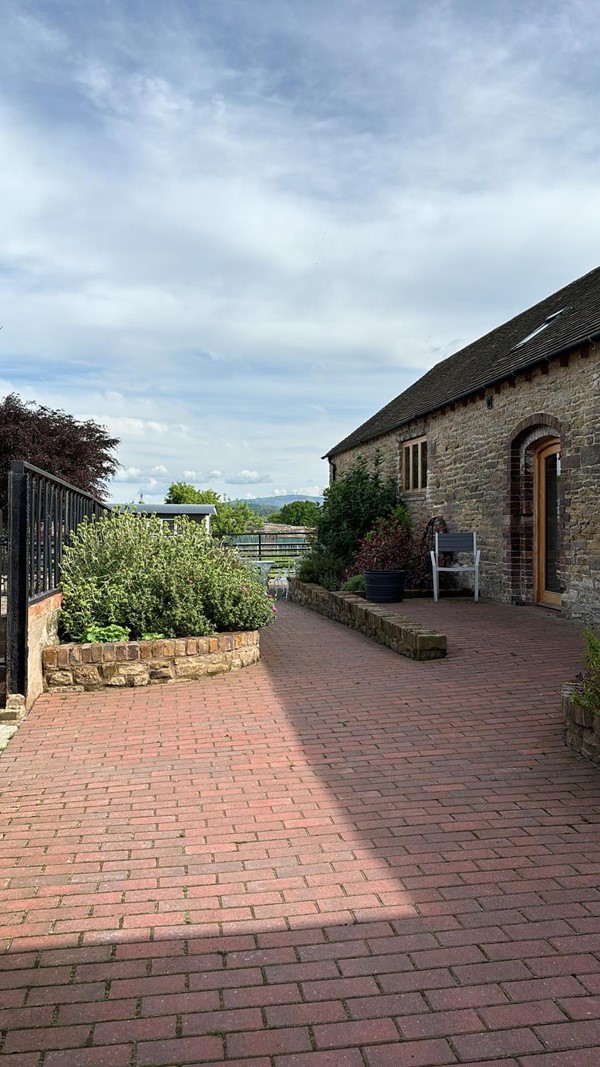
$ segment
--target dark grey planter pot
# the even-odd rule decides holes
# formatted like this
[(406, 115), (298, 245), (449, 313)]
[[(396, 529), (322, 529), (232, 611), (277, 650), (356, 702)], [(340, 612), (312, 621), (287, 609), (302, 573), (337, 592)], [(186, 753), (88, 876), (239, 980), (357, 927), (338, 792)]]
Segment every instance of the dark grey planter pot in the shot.
[(367, 600), (377, 603), (390, 603), (402, 601), (404, 596), (405, 570), (395, 569), (396, 570), (372, 571), (365, 572), (365, 595)]

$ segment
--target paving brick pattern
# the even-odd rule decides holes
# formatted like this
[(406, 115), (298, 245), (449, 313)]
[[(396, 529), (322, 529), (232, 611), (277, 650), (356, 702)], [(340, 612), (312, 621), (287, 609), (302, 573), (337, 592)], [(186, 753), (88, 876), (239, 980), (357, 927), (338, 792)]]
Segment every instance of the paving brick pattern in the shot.
[(263, 638), (263, 661), (243, 672), (176, 686), (40, 698), (0, 759), (2, 838), (0, 842), (0, 1062), (15, 1067), (176, 1067), (194, 1064), (246, 1067), (424, 1067), (460, 1063), (510, 1067), (596, 1067), (600, 1062), (600, 771), (563, 747), (559, 687), (578, 670), (580, 629), (549, 613), (490, 604), (408, 602), (402, 609), (424, 623), (432, 619), (449, 635), (449, 659), (416, 664), (296, 605), (281, 604), (277, 623)]

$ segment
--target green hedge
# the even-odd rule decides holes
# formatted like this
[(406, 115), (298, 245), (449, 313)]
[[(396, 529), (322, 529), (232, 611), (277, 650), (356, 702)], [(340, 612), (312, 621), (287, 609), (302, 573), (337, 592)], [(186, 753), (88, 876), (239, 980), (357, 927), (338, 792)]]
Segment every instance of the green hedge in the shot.
[(140, 639), (145, 633), (159, 632), (169, 637), (202, 636), (222, 631), (257, 629), (266, 626), (274, 618), (274, 609), (261, 581), (232, 551), (213, 540), (201, 524), (178, 518), (176, 529), (169, 527), (156, 516), (146, 517), (129, 511), (83, 522), (64, 551), (61, 587), (63, 602), (60, 618), (61, 633), (68, 640), (81, 641), (89, 627), (121, 626), (129, 630), (132, 639)]

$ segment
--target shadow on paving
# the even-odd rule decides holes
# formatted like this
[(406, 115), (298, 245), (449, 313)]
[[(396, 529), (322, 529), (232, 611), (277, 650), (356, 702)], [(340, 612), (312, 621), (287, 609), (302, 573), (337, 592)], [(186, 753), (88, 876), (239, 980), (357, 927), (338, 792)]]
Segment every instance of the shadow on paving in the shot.
[[(584, 1067), (598, 1062), (600, 985), (599, 772), (562, 745), (559, 686), (575, 673), (580, 640), (578, 629), (536, 612), (454, 602), (440, 607), (452, 640), (449, 660), (417, 665), (292, 605), (281, 604), (277, 624), (264, 635), (261, 665), (198, 684), (39, 700), (1, 759), (4, 835), (0, 843), (2, 1060), (17, 1067), (165, 1067), (226, 1062), (252, 1067), (425, 1067), (458, 1062), (538, 1067)], [(434, 606), (416, 602), (404, 608), (416, 617)]]

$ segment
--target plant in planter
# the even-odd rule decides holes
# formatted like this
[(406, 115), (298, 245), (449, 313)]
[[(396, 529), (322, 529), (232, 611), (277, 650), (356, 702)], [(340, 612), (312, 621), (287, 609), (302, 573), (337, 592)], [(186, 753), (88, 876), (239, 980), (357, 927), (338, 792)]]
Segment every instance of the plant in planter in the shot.
[(348, 576), (364, 573), (366, 599), (380, 603), (402, 601), (404, 593), (406, 570), (414, 551), (410, 519), (407, 509), (402, 505), (398, 505), (390, 516), (378, 520), (373, 527), (360, 542), (358, 551)]
[(577, 679), (578, 686), (573, 698), (577, 704), (596, 715), (600, 715), (600, 636), (588, 628), (585, 632), (586, 646), (586, 669)]

